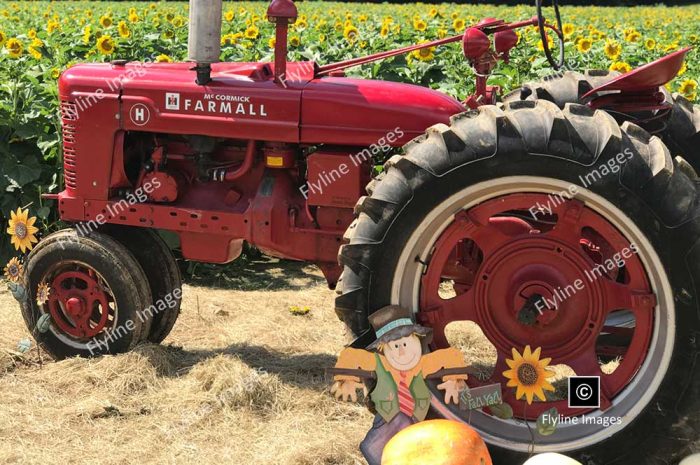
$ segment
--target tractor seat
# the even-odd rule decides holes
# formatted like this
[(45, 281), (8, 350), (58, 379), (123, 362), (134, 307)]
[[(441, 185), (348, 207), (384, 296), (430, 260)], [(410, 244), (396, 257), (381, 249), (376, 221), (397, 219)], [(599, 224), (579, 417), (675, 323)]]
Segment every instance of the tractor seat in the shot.
[(656, 92), (662, 86), (674, 79), (680, 70), (687, 54), (691, 50), (691, 46), (668, 55), (638, 68), (628, 73), (622, 75), (590, 91), (583, 96), (584, 99), (593, 96), (602, 92), (609, 92), (616, 91), (627, 94), (641, 94), (651, 92)]

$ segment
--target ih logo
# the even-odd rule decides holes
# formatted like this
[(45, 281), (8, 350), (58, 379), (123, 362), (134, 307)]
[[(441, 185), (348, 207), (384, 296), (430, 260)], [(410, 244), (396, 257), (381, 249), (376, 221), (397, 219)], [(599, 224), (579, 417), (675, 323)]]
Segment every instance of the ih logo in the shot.
[(180, 110), (180, 93), (165, 93), (165, 101), (166, 99), (165, 105), (167, 110)]

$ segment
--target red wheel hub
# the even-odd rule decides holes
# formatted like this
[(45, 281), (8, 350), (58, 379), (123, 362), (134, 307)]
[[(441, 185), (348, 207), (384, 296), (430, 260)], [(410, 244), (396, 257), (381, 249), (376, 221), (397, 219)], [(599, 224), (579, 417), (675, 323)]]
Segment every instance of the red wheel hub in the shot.
[[(542, 357), (552, 357), (552, 364), (566, 364), (579, 375), (601, 376), (601, 409), (609, 408), (614, 397), (627, 385), (644, 361), (652, 333), (656, 300), (635, 247), (604, 217), (576, 200), (553, 202), (552, 197), (541, 194), (513, 194), (488, 201), (458, 214), (437, 240), (421, 284), (419, 321), (434, 328), (434, 349), (449, 347), (444, 331), (450, 322), (468, 320), (476, 322), (497, 350), (498, 356), (493, 374), (488, 380), (469, 379), (470, 386), (504, 381), (502, 374), (508, 368), (504, 359), (510, 358), (512, 347), (522, 352), (523, 346), (542, 347)], [(601, 333), (623, 333), (629, 341), (619, 366), (608, 376), (601, 371), (598, 357), (602, 352), (598, 342)], [(535, 418), (544, 410), (555, 407), (563, 414), (578, 415), (586, 411), (568, 409), (566, 401), (537, 402), (527, 409), (527, 418)], [(610, 313), (619, 310), (631, 311), (635, 321), (633, 329), (605, 326)], [(478, 247), (478, 260), (460, 260), (459, 249)], [(449, 298), (440, 295), (440, 289), (448, 279), (454, 280), (455, 297)], [(537, 205), (545, 205), (552, 210), (532, 217), (530, 209)], [(514, 406), (517, 402), (508, 388), (504, 394)]]
[(106, 326), (110, 318), (110, 311), (109, 302), (113, 300), (100, 282), (95, 271), (81, 267), (77, 270), (60, 271), (53, 277), (49, 299), (47, 305), (53, 320), (60, 330), (70, 336), (80, 339), (85, 339), (94, 337), (101, 333)]

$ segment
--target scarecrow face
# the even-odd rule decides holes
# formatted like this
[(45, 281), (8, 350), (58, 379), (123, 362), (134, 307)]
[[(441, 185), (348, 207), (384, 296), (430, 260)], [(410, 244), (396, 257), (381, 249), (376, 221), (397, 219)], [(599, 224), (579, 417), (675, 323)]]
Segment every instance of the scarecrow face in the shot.
[(422, 354), (422, 346), (419, 337), (415, 335), (410, 335), (405, 337), (395, 340), (389, 342), (384, 345), (384, 354), (388, 362), (396, 369), (403, 371), (407, 371), (415, 367), (420, 361)]

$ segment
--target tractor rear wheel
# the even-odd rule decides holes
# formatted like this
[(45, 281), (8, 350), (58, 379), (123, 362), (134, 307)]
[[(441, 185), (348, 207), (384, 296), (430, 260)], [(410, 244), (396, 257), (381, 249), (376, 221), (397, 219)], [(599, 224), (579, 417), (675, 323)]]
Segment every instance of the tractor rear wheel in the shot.
[[(344, 267), (335, 311), (359, 336), (356, 347), (373, 340), (367, 316), (388, 303), (413, 308), (417, 321), (434, 329), (433, 351), (473, 336), (451, 332), (458, 321), (476, 323), (492, 347), (467, 346), (467, 362), (482, 373), (470, 375), (469, 387), (502, 382), (504, 399), (513, 407), (515, 419), (501, 421), (485, 409), (466, 412), (443, 402), (434, 382), (433, 410), (439, 416), (470, 423), (489, 444), (496, 463), (523, 463), (534, 441), (535, 452), (562, 451), (588, 464), (629, 463), (652, 464), (673, 463), (693, 448), (700, 415), (700, 366), (695, 362), (700, 322), (696, 292), (700, 271), (700, 196), (695, 185), (674, 163), (662, 141), (629, 122), (620, 126), (609, 114), (572, 103), (561, 109), (548, 100), (508, 102), (503, 108), (487, 106), (452, 117), (451, 126), (437, 125), (405, 147), (405, 155), (393, 157), (356, 206), (357, 217), (349, 228), (338, 258)], [(552, 357), (552, 364), (569, 368), (563, 374), (601, 377), (601, 408), (568, 408), (565, 377), (555, 396), (528, 406), (505, 383), (504, 372), (513, 347), (522, 353), (525, 346), (542, 347), (542, 357)], [(533, 433), (537, 417), (554, 406), (568, 421), (548, 437)], [(472, 356), (493, 349), (494, 357), (485, 362)], [(614, 358), (616, 367), (603, 367), (601, 362)], [(601, 339), (612, 334), (619, 340)]]
[(153, 312), (153, 320), (150, 331), (146, 339), (153, 343), (160, 343), (166, 338), (173, 328), (179, 315), (182, 298), (182, 277), (175, 258), (170, 249), (157, 232), (149, 229), (111, 225), (104, 225), (99, 231), (112, 237), (125, 246), (141, 265), (148, 280), (155, 308)]
[[(562, 108), (568, 103), (587, 103), (582, 98), (586, 93), (620, 75), (621, 73), (603, 70), (592, 70), (582, 73), (570, 71), (555, 74), (541, 81), (524, 84), (521, 88), (510, 93), (503, 98), (504, 103), (523, 100), (547, 100), (553, 102)], [(672, 106), (671, 115), (660, 130), (659, 134), (675, 156), (680, 155), (692, 165), (697, 173), (700, 173), (700, 105), (694, 105), (680, 94), (671, 94), (663, 87), (659, 89), (666, 95), (666, 99)]]
[[(143, 312), (152, 302), (150, 290), (143, 270), (136, 260), (124, 246), (108, 236), (98, 233), (82, 236), (71, 228), (47, 236), (32, 250), (27, 259), (24, 281), (27, 296), (21, 302), (22, 313), (27, 326), (39, 344), (56, 360), (76, 356), (92, 356), (127, 352), (148, 335), (152, 319), (147, 312)], [(43, 333), (37, 329), (37, 323), (44, 314), (50, 314), (49, 330)], [(47, 298), (38, 298), (40, 286), (49, 288)]]

